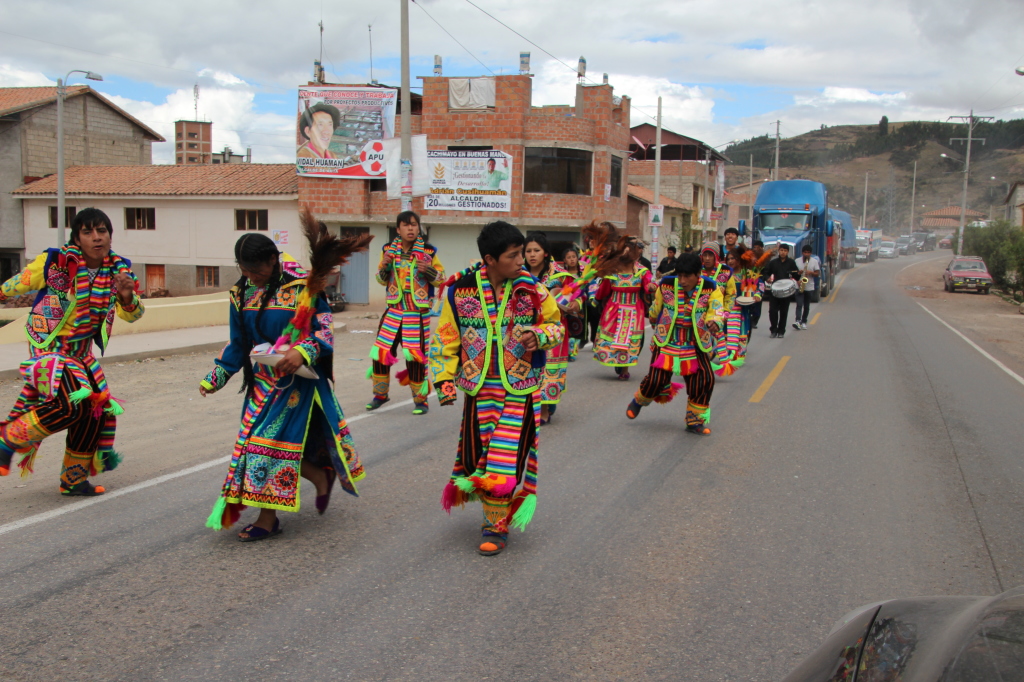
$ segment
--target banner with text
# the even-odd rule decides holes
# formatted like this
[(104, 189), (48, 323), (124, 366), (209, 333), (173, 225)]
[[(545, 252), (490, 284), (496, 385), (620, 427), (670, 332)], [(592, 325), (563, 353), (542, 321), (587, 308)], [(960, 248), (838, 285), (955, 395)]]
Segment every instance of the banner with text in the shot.
[(425, 208), (435, 210), (479, 211), (511, 212), (511, 182), (513, 167), (513, 156), (498, 150), (478, 151), (462, 151), (428, 150), (427, 155), (430, 184), (430, 193), (425, 200)]
[(315, 177), (344, 178), (385, 178), (385, 170), (382, 140), (393, 137), (398, 90), (389, 88), (359, 88), (328, 86), (299, 87), (298, 93), (296, 169), (299, 175)]

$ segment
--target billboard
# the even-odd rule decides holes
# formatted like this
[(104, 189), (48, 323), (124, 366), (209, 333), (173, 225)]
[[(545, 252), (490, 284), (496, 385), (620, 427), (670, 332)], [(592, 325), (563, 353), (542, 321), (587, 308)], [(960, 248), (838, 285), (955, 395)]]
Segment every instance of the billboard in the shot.
[(424, 200), (426, 209), (439, 210), (510, 212), (511, 208), (511, 192), (513, 157), (505, 152), (495, 150), (479, 151), (461, 151), (427, 150), (427, 166), (430, 182), (430, 192)]
[(384, 178), (385, 172), (382, 140), (393, 137), (398, 93), (397, 89), (330, 86), (300, 87), (298, 93), (296, 168), (298, 175), (314, 177), (345, 178)]

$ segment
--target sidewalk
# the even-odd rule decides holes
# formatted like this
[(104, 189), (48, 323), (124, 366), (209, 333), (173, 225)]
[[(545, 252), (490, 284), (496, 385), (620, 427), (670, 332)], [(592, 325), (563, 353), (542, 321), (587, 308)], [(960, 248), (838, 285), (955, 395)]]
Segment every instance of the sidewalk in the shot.
[[(99, 359), (101, 364), (112, 361), (123, 362), (162, 356), (198, 352), (215, 354), (225, 346), (229, 338), (229, 327), (225, 325), (160, 331), (111, 337), (107, 353)], [(16, 343), (0, 344), (0, 380), (21, 379), (19, 365), (29, 357), (27, 341)], [(345, 322), (335, 321), (335, 332), (344, 331), (347, 327)]]

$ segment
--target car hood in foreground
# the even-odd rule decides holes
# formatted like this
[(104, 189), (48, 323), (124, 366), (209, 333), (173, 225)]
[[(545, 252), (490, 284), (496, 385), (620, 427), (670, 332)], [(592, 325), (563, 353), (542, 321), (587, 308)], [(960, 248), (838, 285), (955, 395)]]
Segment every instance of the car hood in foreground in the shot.
[(1024, 666), (1024, 586), (993, 597), (929, 597), (895, 600), (868, 606), (854, 611), (840, 622), (822, 645), (786, 678), (786, 682), (843, 682), (897, 680), (904, 682), (964, 682), (1019, 679)]

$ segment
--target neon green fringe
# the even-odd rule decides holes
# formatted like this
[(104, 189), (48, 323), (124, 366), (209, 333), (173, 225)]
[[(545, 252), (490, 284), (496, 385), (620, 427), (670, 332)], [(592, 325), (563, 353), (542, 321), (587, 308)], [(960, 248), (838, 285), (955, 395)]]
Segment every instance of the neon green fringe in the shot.
[(424, 380), (421, 384), (418, 393), (422, 396), (428, 396), (430, 392), (430, 387), (428, 381)]
[(537, 499), (536, 494), (529, 494), (523, 498), (522, 503), (519, 508), (515, 513), (509, 526), (519, 530), (523, 531), (532, 519), (536, 511)]
[(215, 504), (207, 520), (205, 526), (218, 531), (222, 529), (222, 521), (227, 502), (225, 497), (221, 494)]
[(372, 379), (373, 371), (373, 369), (372, 364), (367, 370), (365, 376), (366, 379)]
[(118, 402), (113, 399), (109, 399), (109, 406), (104, 411), (108, 414), (115, 416), (121, 416), (124, 412), (124, 408)]
[(383, 361), (381, 356), (383, 351), (379, 346), (372, 346), (369, 354), (369, 358), (373, 361), (380, 363), (384, 362)]
[(408, 349), (403, 348), (403, 353), (404, 357), (407, 362), (413, 361), (413, 357), (411, 353)]
[(123, 460), (123, 455), (113, 449), (104, 452), (101, 458), (102, 467), (101, 471), (105, 472), (114, 470)]
[(463, 492), (469, 494), (475, 493), (476, 489), (474, 483), (467, 478), (462, 476), (453, 478), (453, 484)]
[(91, 387), (84, 387), (79, 389), (78, 389), (69, 394), (69, 399), (72, 404), (78, 404), (90, 396), (93, 392)]

